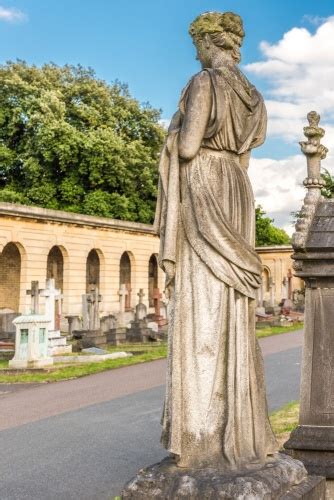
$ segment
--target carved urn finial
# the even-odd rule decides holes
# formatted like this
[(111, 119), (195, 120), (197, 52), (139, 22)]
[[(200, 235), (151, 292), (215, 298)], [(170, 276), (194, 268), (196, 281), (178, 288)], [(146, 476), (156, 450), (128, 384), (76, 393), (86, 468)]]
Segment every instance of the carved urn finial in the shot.
[(324, 181), (321, 178), (320, 174), (321, 160), (326, 158), (328, 149), (319, 142), (325, 134), (325, 130), (318, 126), (320, 121), (320, 115), (314, 111), (310, 111), (307, 116), (309, 126), (304, 127), (304, 134), (308, 140), (300, 142), (301, 149), (307, 158), (308, 176), (304, 181), (304, 185), (309, 189), (320, 189), (324, 185)]
[[(296, 231), (293, 236), (292, 243), (295, 251), (305, 249), (305, 245), (309, 228), (313, 218), (317, 204), (322, 199), (321, 190), (325, 183), (320, 174), (321, 166), (321, 160), (327, 156), (328, 149), (319, 142), (325, 134), (325, 130), (319, 126), (320, 116), (316, 111), (310, 111), (307, 116), (309, 125), (304, 128), (304, 134), (307, 140), (299, 143), (302, 151), (307, 158), (307, 177), (304, 181), (304, 185), (308, 191), (304, 200), (303, 206), (301, 210), (299, 218), (296, 224)], [(296, 271), (298, 264), (298, 260), (293, 264)]]

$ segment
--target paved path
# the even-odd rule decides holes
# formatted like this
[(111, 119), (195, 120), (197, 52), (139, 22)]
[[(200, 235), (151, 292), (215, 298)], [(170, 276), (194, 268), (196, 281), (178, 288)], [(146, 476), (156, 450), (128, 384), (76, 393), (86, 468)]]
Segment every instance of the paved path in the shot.
[[(166, 360), (158, 360), (153, 362), (121, 368), (73, 380), (59, 382), (51, 384), (43, 384), (30, 386), (21, 384), (5, 385), (0, 384), (1, 409), (0, 416), (0, 430), (6, 429), (41, 419), (117, 398), (162, 385), (165, 381)], [(269, 337), (260, 340), (261, 348), (264, 356), (284, 351), (302, 345), (302, 331), (285, 334)]]
[[(118, 494), (123, 484), (132, 477), (138, 468), (159, 461), (166, 453), (159, 444), (161, 411), (164, 391), (164, 360), (115, 370), (71, 381), (48, 384), (3, 395), (0, 399), (1, 429), (7, 429), (0, 432), (0, 500), (73, 500), (107, 500)], [(261, 346), (264, 353), (269, 406), (271, 411), (293, 399), (298, 399), (302, 334), (294, 332), (261, 340)]]

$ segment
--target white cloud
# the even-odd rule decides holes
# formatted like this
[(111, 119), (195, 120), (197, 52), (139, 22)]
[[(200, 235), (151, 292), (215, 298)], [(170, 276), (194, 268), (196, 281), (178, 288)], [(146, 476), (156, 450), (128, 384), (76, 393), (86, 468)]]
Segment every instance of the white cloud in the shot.
[(299, 137), (308, 111), (314, 109), (322, 115), (323, 123), (334, 127), (334, 17), (329, 17), (312, 33), (305, 28), (294, 27), (284, 35), (277, 43), (271, 44), (265, 41), (261, 42), (260, 48), (265, 60), (249, 64), (245, 67), (246, 71), (256, 75), (268, 81), (269, 87), (265, 94), (269, 117), (269, 134), (279, 136), (289, 141), (293, 138)]
[(306, 163), (304, 155), (297, 155), (281, 160), (275, 160), (267, 158), (261, 159), (251, 159), (249, 170), (249, 174), (253, 187), (256, 203), (261, 205), (267, 214), (274, 219), (274, 224), (280, 227), (284, 227), (290, 235), (294, 229), (291, 224), (292, 218), (291, 212), (299, 211), (305, 194), (305, 189), (302, 183), (306, 175)]
[[(327, 133), (321, 142), (330, 149), (329, 158), (321, 164), (330, 171), (334, 156), (334, 16), (326, 19), (306, 19), (311, 23), (318, 26), (313, 33), (304, 27), (295, 27), (290, 30), (276, 43), (261, 42), (260, 47), (264, 60), (250, 64), (245, 67), (246, 72), (251, 73), (267, 81), (268, 89), (264, 92), (268, 114), (268, 135), (280, 138), (289, 143), (304, 140), (303, 128), (307, 123), (306, 114), (315, 109), (322, 117), (320, 124)], [(275, 224), (285, 229), (291, 234), (293, 230), (291, 213), (300, 210), (306, 191), (302, 183), (307, 174), (306, 159), (302, 154), (278, 160), (268, 159), (252, 159), (249, 172), (257, 203), (261, 204), (268, 215), (275, 219)]]
[(25, 13), (17, 9), (13, 8), (7, 8), (0, 6), (0, 21), (2, 21), (12, 23), (20, 22), (24, 21), (28, 18), (27, 17)]

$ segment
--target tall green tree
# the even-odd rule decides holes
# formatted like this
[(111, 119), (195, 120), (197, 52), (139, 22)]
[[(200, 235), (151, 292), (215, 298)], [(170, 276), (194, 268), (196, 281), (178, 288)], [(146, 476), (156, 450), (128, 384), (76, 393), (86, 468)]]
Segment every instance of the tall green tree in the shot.
[(111, 85), (97, 79), (93, 71), (79, 66), (69, 66), (59, 67), (53, 64), (47, 64), (40, 68), (18, 61), (0, 66), (0, 201), (31, 204), (43, 207), (150, 223), (154, 215), (158, 175), (157, 166), (159, 153), (165, 133), (159, 124), (160, 112), (147, 105), (141, 105), (130, 96), (127, 86), (117, 82)]
[(267, 217), (265, 212), (259, 204), (256, 208), (256, 246), (262, 246), (281, 245), (290, 243), (290, 238), (286, 232), (282, 229), (278, 228), (273, 225), (274, 220), (269, 217)]

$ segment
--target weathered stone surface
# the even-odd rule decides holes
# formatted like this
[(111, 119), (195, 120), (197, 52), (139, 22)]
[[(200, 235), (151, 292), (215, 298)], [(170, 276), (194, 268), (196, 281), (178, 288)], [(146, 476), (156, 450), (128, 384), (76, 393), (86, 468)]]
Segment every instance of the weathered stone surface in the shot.
[(316, 477), (308, 477), (304, 467), (301, 462), (296, 461), (285, 455), (277, 454), (276, 459), (269, 460), (264, 466), (236, 472), (228, 472), (211, 468), (205, 469), (186, 469), (177, 467), (173, 458), (166, 458), (162, 462), (141, 470), (134, 479), (126, 485), (121, 495), (122, 499), (128, 499), (145, 500), (154, 498), (170, 500), (187, 499), (191, 500), (244, 499), (269, 500), (273, 499), (288, 500), (296, 499), (319, 500), (325, 499), (325, 479)]
[(284, 446), (292, 457), (302, 460), (309, 473), (320, 474), (330, 478), (334, 478), (334, 338), (332, 334), (334, 319), (334, 205), (333, 200), (324, 200), (321, 194), (322, 180), (320, 176), (321, 160), (327, 155), (327, 149), (319, 143), (325, 132), (318, 126), (320, 118), (317, 113), (312, 112), (307, 115), (311, 126), (303, 128), (308, 141), (300, 143), (307, 158), (308, 176), (304, 183), (308, 190), (301, 212), (302, 216), (296, 226), (296, 232), (293, 238), (295, 275), (305, 280), (305, 334), (303, 352), (300, 414), (298, 428), (292, 432), (290, 438)]
[[(173, 116), (160, 161), (160, 184), (155, 223), (161, 242), (159, 260), (166, 274), (166, 287), (169, 299), (169, 348), (166, 397), (164, 406), (162, 443), (174, 456), (143, 470), (123, 489), (122, 498), (149, 499), (260, 499), (324, 498), (324, 480), (309, 480), (304, 466), (290, 457), (274, 454), (278, 447), (268, 420), (262, 358), (255, 334), (255, 305), (261, 281), (262, 266), (253, 246), (255, 237), (254, 200), (247, 172), (251, 150), (264, 142), (266, 127), (266, 111), (262, 97), (237, 68), (244, 33), (241, 18), (233, 13), (206, 12), (197, 18), (189, 27), (203, 70), (192, 78), (182, 94), (178, 112)], [(160, 293), (156, 292), (156, 315), (160, 315)], [(311, 161), (310, 168), (312, 187), (314, 166)], [(304, 148), (313, 150), (315, 146), (306, 144)], [(313, 127), (308, 134), (314, 140)]]
[(304, 463), (305, 467), (310, 474), (315, 474), (324, 476), (327, 478), (334, 479), (334, 426), (322, 426), (300, 425), (292, 432), (290, 437), (284, 446), (288, 453), (294, 458), (300, 460)]

